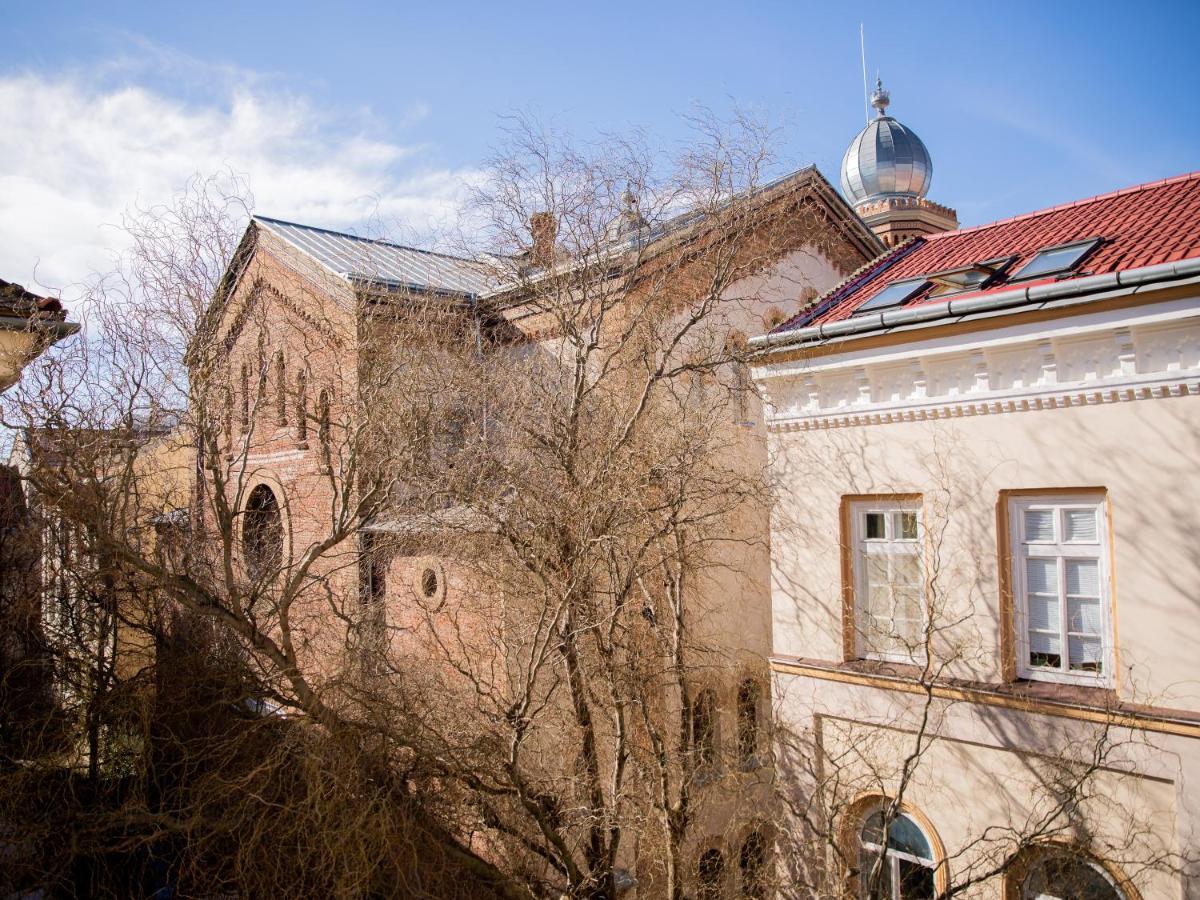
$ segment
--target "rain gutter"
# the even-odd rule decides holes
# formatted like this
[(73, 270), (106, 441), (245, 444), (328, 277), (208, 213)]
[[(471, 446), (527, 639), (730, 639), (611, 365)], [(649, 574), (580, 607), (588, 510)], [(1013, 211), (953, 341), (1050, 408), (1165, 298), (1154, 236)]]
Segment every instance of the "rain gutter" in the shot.
[(788, 331), (757, 336), (749, 341), (749, 348), (760, 351), (817, 343), (827, 340), (887, 331), (902, 326), (926, 327), (947, 319), (1007, 310), (1121, 288), (1135, 288), (1143, 285), (1200, 276), (1200, 257), (1054, 283), (1014, 288), (998, 292), (890, 310)]
[(79, 323), (56, 321), (42, 320), (11, 316), (0, 316), (0, 330), (5, 331), (40, 332), (50, 334), (55, 341), (76, 333), (81, 329)]

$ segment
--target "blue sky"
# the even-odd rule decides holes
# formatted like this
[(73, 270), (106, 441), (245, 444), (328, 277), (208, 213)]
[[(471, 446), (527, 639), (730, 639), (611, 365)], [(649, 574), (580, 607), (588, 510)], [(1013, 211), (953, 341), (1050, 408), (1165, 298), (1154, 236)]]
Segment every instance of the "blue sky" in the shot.
[(682, 117), (697, 102), (721, 110), (735, 103), (764, 112), (781, 128), (784, 169), (814, 162), (834, 180), (844, 147), (864, 122), (858, 24), (866, 24), (868, 66), (892, 92), (892, 112), (926, 141), (936, 166), (930, 198), (957, 208), (964, 224), (973, 224), (1199, 168), (1195, 82), (1200, 3), (705, 3), (645, 2), (555, 3), (13, 3), (0, 17), (5, 53), (0, 62), (0, 277), (64, 290), (120, 242), (111, 225), (130, 204), (162, 201), (191, 174), (225, 166), (248, 175), (261, 212), (336, 227), (354, 227), (376, 214), (417, 234), (448, 213), (499, 139), (499, 117), (523, 109), (581, 136), (642, 128), (667, 145), (685, 139)]

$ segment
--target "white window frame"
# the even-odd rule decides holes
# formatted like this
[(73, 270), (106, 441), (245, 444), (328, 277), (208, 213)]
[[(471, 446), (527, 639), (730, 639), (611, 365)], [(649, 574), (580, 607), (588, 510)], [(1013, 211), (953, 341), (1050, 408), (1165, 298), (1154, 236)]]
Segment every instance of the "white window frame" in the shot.
[[(871, 648), (866, 638), (870, 633), (864, 620), (865, 615), (868, 583), (866, 561), (869, 555), (916, 555), (921, 573), (919, 603), (922, 613), (920, 628), (923, 636), (928, 627), (928, 615), (924, 540), (925, 534), (920, 499), (883, 498), (850, 502), (852, 568), (854, 607), (855, 651), (857, 658), (921, 665), (926, 661), (923, 642), (913, 653), (882, 651)], [(915, 513), (917, 529), (915, 539), (904, 539), (894, 537), (896, 513)], [(867, 539), (867, 514), (880, 513), (885, 516), (885, 539)]]
[[(1105, 495), (1094, 492), (1012, 496), (1008, 502), (1010, 569), (1017, 654), (1017, 676), (1023, 679), (1111, 688), (1115, 682), (1115, 660), (1113, 627), (1109, 527)], [(1065, 562), (1072, 559), (1093, 559), (1098, 561), (1101, 626), (1101, 672), (1071, 671), (1069, 667), (1069, 627), (1067, 622), (1069, 607), (1065, 574)], [(1060, 664), (1058, 668), (1030, 665), (1027, 558), (1056, 558), (1059, 614)], [(1065, 540), (1064, 514), (1068, 509), (1094, 509), (1097, 526), (1096, 543)], [(1025, 512), (1038, 509), (1054, 511), (1055, 536), (1053, 541), (1025, 541)]]
[[(882, 858), (886, 873), (888, 892), (894, 900), (901, 900), (901, 884), (900, 861), (906, 861), (929, 870), (934, 881), (936, 891), (938, 862), (932, 857), (924, 858), (886, 846), (886, 834), (884, 846), (865, 840), (860, 833), (870, 815), (880, 811), (876, 809), (863, 818), (859, 833), (860, 861), (863, 859), (862, 851)], [(919, 830), (929, 846), (932, 854), (933, 844), (925, 830), (913, 817), (905, 813), (899, 813), (895, 819), (903, 818), (908, 820)], [(866, 900), (868, 893), (866, 880), (869, 879), (870, 872), (862, 872), (860, 876), (860, 896)]]

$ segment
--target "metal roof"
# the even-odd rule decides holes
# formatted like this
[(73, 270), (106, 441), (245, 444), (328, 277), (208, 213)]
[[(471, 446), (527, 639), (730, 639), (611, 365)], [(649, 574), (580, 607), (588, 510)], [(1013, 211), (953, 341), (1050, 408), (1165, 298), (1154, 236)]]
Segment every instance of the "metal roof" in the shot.
[(489, 285), (486, 269), (476, 261), (316, 227), (255, 215), (254, 222), (286, 241), (339, 275), (348, 279), (417, 290), (476, 296), (485, 291)]

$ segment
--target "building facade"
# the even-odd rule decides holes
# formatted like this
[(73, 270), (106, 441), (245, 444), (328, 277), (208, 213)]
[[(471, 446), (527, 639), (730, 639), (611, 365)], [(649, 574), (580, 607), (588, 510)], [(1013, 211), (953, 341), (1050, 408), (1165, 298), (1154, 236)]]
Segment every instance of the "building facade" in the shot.
[[(244, 569), (288, 567), (328, 539), (331, 519), (353, 511), (353, 501), (342, 494), (349, 469), (339, 454), (349, 449), (368, 403), (374, 419), (406, 383), (394, 353), (403, 354), (413, 320), (397, 310), (435, 309), (460, 323), (447, 332), (554, 358), (560, 337), (522, 290), (499, 284), (484, 264), (262, 217), (254, 218), (210, 314), (219, 392), (207, 401), (225, 420), (221, 445), (230, 479), (222, 488), (240, 512), (235, 537)], [(334, 685), (366, 638), (353, 627), (367, 608), (381, 647), (415, 679), (428, 641), (456, 640), (465, 642), (471, 665), (487, 670), (502, 627), (512, 629), (516, 609), (493, 587), (479, 584), (448, 548), (460, 543), (470, 511), (408, 505), (398, 485), (395, 504), (324, 550), (317, 567), (330, 589), (320, 603), (292, 609), (292, 630), (308, 661)], [(703, 634), (723, 660), (703, 686), (696, 704), (697, 730), (714, 762), (704, 784), (725, 783), (729, 791), (702, 786), (705, 793), (730, 799), (704, 803), (702, 833), (690, 845), (691, 878), (734, 886), (769, 848), (764, 810), (771, 789), (765, 726), (770, 714), (769, 682), (764, 663), (770, 648), (769, 556), (761, 539), (767, 529), (765, 508), (758, 508), (741, 524), (751, 535), (735, 557), (714, 565), (696, 602), (706, 610)], [(755, 199), (754, 214), (778, 230), (765, 265), (728, 285), (717, 315), (726, 340), (744, 349), (746, 337), (787, 319), (883, 248), (817, 171), (809, 168), (772, 183)], [(747, 471), (766, 467), (766, 444), (760, 404), (746, 382), (731, 431)], [(650, 232), (637, 222), (617, 238), (640, 248), (645, 240), (650, 268), (657, 248), (690, 237), (697, 220), (686, 216)], [(653, 866), (642, 872), (632, 855), (625, 865), (642, 896), (655, 896)], [(459, 429), (445, 409), (429, 417), (435, 432)], [(747, 803), (760, 813), (747, 817)]]
[(772, 519), (773, 674), (782, 771), (791, 799), (789, 828), (808, 842), (806, 858), (783, 861), (793, 884), (818, 877), (844, 891), (872, 890), (871, 896), (928, 897), (950, 889), (978, 897), (1190, 898), (1200, 896), (1200, 709), (1194, 648), (1199, 636), (1200, 558), (1194, 548), (1200, 487), (1194, 474), (1200, 411), (1200, 174), (1190, 174), (973, 228), (927, 235), (893, 249), (772, 333), (755, 339), (755, 378), (765, 394), (776, 502)]

